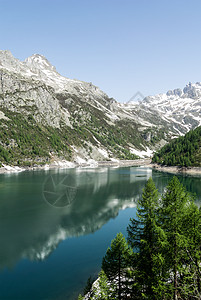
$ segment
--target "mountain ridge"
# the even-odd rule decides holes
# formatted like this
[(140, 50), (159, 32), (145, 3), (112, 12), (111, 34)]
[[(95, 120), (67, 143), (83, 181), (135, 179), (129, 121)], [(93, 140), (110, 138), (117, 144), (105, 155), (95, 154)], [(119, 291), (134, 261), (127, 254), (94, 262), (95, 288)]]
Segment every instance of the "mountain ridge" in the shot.
[[(129, 103), (125, 104), (119, 103), (91, 83), (62, 77), (44, 56), (37, 54), (32, 55), (23, 62), (13, 57), (11, 51), (0, 51), (0, 125), (2, 129), (0, 140), (1, 151), (0, 152), (0, 161), (5, 163), (5, 157), (9, 158), (7, 163), (18, 164), (23, 156), (23, 163), (32, 164), (50, 161), (52, 157), (59, 157), (76, 162), (77, 158), (87, 160), (134, 159), (140, 156), (150, 156), (152, 152), (159, 148), (173, 137), (184, 134), (191, 129), (199, 126), (201, 119), (199, 108), (199, 100), (201, 96), (201, 83), (185, 87), (183, 92), (178, 89), (166, 92), (166, 96), (155, 95), (147, 97), (137, 104)], [(31, 137), (27, 139), (25, 135), (20, 139), (16, 137), (21, 134), (25, 125), (24, 134)], [(41, 144), (37, 141), (40, 137), (44, 144)], [(182, 100), (185, 105), (182, 109)], [(8, 153), (3, 156), (3, 152)]]

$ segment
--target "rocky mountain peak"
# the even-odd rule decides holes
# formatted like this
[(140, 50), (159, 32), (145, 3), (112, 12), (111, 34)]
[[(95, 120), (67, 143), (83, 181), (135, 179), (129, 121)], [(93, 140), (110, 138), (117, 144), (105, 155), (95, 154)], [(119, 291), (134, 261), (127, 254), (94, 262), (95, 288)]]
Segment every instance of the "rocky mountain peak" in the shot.
[(8, 50), (0, 50), (0, 67), (6, 68), (7, 69), (11, 69), (12, 71), (15, 70), (19, 70), (20, 68), (20, 61), (14, 57), (10, 51)]
[(37, 54), (35, 54), (25, 59), (25, 64), (31, 69), (38, 69), (43, 70), (45, 69), (51, 71), (56, 72), (56, 68), (53, 66), (51, 64), (43, 55)]
[(11, 50), (0, 50), (0, 58), (2, 59), (6, 59), (11, 58), (9, 59), (14, 59), (14, 57), (10, 51)]
[(185, 95), (185, 97), (194, 98), (200, 97), (201, 95), (201, 83), (197, 82), (198, 83), (192, 84), (190, 81), (183, 90), (183, 92)]
[(176, 88), (178, 89), (170, 90), (165, 94), (168, 96), (172, 96), (172, 95), (176, 96), (180, 96), (184, 93), (183, 92), (180, 88)]

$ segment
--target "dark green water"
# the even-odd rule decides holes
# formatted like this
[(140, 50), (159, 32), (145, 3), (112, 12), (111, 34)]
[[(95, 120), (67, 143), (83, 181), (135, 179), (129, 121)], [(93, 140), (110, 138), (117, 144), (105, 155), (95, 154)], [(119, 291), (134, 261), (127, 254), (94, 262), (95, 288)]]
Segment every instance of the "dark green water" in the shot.
[[(82, 289), (90, 275), (94, 276), (99, 272), (102, 258), (115, 235), (121, 231), (126, 235), (126, 228), (130, 218), (135, 216), (136, 210), (136, 201), (140, 196), (145, 183), (150, 176), (152, 176), (159, 191), (163, 190), (172, 175), (155, 171), (144, 167), (125, 168), (73, 169), (64, 170), (25, 172), (11, 175), (0, 175), (0, 299), (27, 299), (64, 299), (71, 300), (75, 298)], [(201, 201), (201, 177), (180, 177), (179, 178), (189, 191), (197, 193), (197, 202)]]

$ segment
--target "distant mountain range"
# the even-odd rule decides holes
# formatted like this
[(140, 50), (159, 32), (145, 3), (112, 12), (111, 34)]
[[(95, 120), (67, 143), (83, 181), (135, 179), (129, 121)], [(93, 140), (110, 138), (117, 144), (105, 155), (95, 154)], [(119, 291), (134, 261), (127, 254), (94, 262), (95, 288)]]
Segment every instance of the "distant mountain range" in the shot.
[(109, 97), (102, 91), (91, 83), (66, 78), (60, 75), (44, 56), (37, 54), (33, 55), (22, 62), (12, 56), (11, 51), (0, 51), (0, 163), (20, 165), (44, 164), (50, 160), (63, 159), (80, 162), (91, 160), (134, 159), (138, 156), (149, 156), (173, 137), (185, 134), (191, 129), (201, 125), (201, 83), (189, 84), (182, 90), (178, 89), (154, 96), (150, 96), (137, 103), (119, 103), (114, 99)]

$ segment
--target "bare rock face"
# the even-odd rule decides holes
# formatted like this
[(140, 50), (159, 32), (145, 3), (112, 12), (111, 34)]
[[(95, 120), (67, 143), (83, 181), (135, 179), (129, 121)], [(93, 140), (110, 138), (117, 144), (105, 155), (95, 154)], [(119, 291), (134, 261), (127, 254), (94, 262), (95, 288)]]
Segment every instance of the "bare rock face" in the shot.
[(21, 62), (13, 57), (10, 51), (0, 51), (0, 104), (13, 111), (27, 113), (32, 111), (35, 119), (39, 122), (47, 124), (54, 127), (60, 127), (60, 123), (62, 122), (71, 127), (69, 120), (70, 115), (65, 104), (70, 102), (74, 99), (78, 99), (82, 101), (86, 101), (98, 107), (101, 107), (101, 102), (106, 103), (108, 96), (98, 88), (90, 84), (76, 80), (73, 80), (63, 77), (57, 73), (56, 69), (51, 65), (45, 57), (37, 54), (26, 59), (25, 62)]
[(181, 96), (183, 94), (182, 90), (178, 88), (179, 89), (170, 90), (165, 94), (168, 96), (174, 96), (172, 95), (177, 96)]
[(37, 81), (30, 79), (25, 81), (25, 78), (19, 77), (16, 73), (12, 74), (6, 70), (0, 70), (0, 106), (4, 107), (10, 110), (15, 112), (22, 113), (25, 115), (32, 114), (37, 122), (40, 122), (55, 127), (60, 127), (60, 120), (62, 119), (68, 123), (69, 123), (68, 117), (70, 115), (66, 112), (61, 115), (62, 112), (59, 105), (59, 102), (55, 100), (54, 90), (40, 82), (35, 82)]

